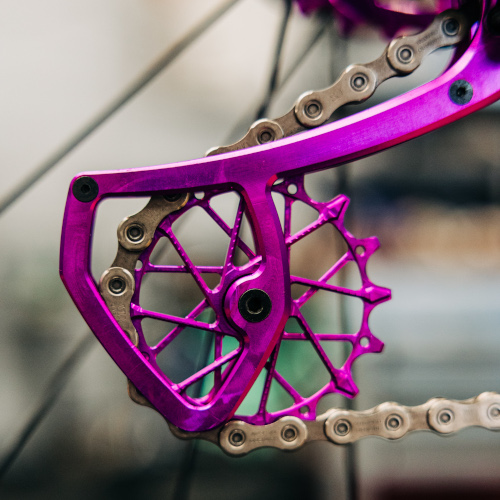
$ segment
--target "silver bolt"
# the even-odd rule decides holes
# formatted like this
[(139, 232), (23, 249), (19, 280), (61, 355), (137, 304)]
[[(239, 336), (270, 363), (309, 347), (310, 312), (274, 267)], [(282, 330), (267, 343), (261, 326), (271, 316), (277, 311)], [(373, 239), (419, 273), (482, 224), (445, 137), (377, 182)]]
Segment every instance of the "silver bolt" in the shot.
[(234, 446), (242, 446), (246, 440), (246, 436), (244, 432), (240, 429), (234, 429), (230, 434), (228, 439), (229, 439), (230, 444)]
[(298, 432), (296, 427), (292, 425), (285, 425), (282, 430), (281, 432), (281, 436), (284, 441), (290, 442), (295, 441), (298, 435)]

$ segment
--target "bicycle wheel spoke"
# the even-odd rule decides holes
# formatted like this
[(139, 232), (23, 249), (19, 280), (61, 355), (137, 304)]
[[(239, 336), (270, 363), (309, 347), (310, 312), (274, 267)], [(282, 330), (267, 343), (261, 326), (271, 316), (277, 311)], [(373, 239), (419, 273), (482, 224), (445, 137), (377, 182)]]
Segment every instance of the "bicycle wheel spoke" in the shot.
[(285, 0), (285, 8), (283, 17), (281, 22), (276, 45), (274, 55), (273, 62), (270, 74), (267, 92), (256, 114), (256, 119), (264, 118), (266, 114), (273, 95), (276, 89), (278, 80), (278, 75), (280, 67), (283, 45), (292, 10), (292, 4), (291, 0)]
[(201, 35), (227, 12), (233, 6), (240, 0), (230, 0), (225, 2), (203, 19), (176, 42), (156, 61), (140, 75), (99, 113), (79, 130), (74, 136), (60, 146), (54, 154), (50, 156), (37, 167), (16, 187), (0, 201), (0, 215), (20, 197), (42, 178), (46, 174), (120, 109), (166, 68), (187, 48)]

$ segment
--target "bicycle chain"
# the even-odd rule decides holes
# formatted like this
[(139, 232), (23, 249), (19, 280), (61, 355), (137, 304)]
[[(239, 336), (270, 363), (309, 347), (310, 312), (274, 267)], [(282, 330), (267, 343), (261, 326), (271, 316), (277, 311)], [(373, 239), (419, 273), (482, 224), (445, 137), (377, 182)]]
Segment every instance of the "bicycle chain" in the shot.
[(371, 97), (379, 85), (392, 77), (409, 75), (419, 67), (424, 57), (437, 49), (454, 45), (464, 40), (470, 30), (467, 18), (461, 11), (447, 10), (437, 16), (426, 30), (414, 35), (404, 36), (393, 39), (379, 58), (367, 64), (356, 64), (348, 66), (334, 83), (326, 89), (306, 92), (299, 97), (294, 106), (287, 114), (275, 119), (262, 119), (253, 123), (244, 137), (231, 145), (212, 148), (207, 152), (207, 156), (225, 153), (272, 142), (321, 125), (328, 121), (336, 110), (349, 103), (360, 103)]
[(375, 436), (391, 440), (400, 439), (410, 432), (420, 430), (430, 430), (442, 435), (446, 435), (471, 426), (476, 426), (492, 430), (500, 430), (500, 394), (492, 392), (485, 392), (474, 398), (462, 401), (434, 398), (419, 406), (410, 407), (391, 402), (385, 402), (369, 410), (359, 411), (332, 409), (319, 416), (313, 421), (305, 421), (295, 417), (287, 416), (269, 424), (257, 426), (241, 421), (234, 420), (218, 428), (203, 432), (189, 433), (170, 425), (173, 434), (182, 439), (203, 439), (214, 443), (229, 455), (240, 456), (262, 447), (272, 447), (284, 450), (295, 450), (312, 441), (328, 441), (338, 444), (353, 443), (364, 437)]
[[(204, 439), (217, 445), (230, 455), (241, 456), (261, 447), (272, 447), (284, 450), (294, 450), (311, 441), (328, 441), (338, 444), (353, 443), (364, 437), (375, 436), (393, 440), (401, 438), (411, 431), (430, 430), (445, 435), (474, 425), (491, 430), (500, 430), (500, 393), (486, 392), (474, 398), (462, 401), (434, 398), (419, 406), (410, 407), (391, 402), (385, 402), (371, 409), (363, 411), (332, 409), (312, 420), (303, 420), (289, 415), (269, 424), (255, 425), (239, 420), (231, 420), (224, 425), (207, 431), (195, 432), (184, 431), (169, 423), (172, 433), (180, 439)], [(219, 154), (270, 142), (324, 124), (338, 108), (348, 103), (361, 102), (369, 98), (380, 84), (389, 78), (408, 75), (417, 69), (424, 57), (439, 48), (458, 44), (467, 37), (469, 25), (466, 16), (459, 11), (449, 10), (437, 16), (429, 27), (421, 33), (392, 40), (379, 58), (369, 64), (348, 66), (336, 82), (326, 89), (304, 93), (288, 113), (274, 120), (265, 119), (256, 121), (242, 139), (231, 145), (212, 149), (206, 155)], [(129, 290), (134, 290), (132, 274), (140, 251), (147, 247), (156, 227), (166, 214), (181, 208), (189, 200), (186, 196), (178, 199), (167, 200), (154, 197), (141, 212), (124, 220), (118, 230), (120, 249), (112, 267), (104, 273), (100, 285), (101, 294), (117, 320), (135, 342), (137, 335), (126, 312), (130, 306), (130, 292), (121, 298), (108, 291), (112, 271), (120, 270), (120, 283), (128, 282)], [(126, 236), (126, 232), (140, 226), (147, 232), (138, 244)], [(129, 383), (129, 394), (135, 402), (149, 406), (149, 402)]]

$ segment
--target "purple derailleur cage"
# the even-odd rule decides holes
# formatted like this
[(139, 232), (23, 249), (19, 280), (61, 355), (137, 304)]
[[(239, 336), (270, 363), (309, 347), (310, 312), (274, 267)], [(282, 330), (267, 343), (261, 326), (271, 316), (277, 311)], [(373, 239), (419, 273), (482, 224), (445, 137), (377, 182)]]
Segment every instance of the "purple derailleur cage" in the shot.
[[(212, 404), (227, 383), (236, 376), (239, 363), (244, 363), (249, 340), (245, 332), (250, 323), (261, 324), (273, 314), (273, 305), (268, 293), (254, 285), (244, 292), (233, 292), (233, 284), (259, 273), (263, 264), (263, 255), (240, 238), (243, 217), (246, 212), (244, 196), (240, 197), (233, 225), (228, 225), (210, 204), (212, 198), (222, 195), (218, 188), (204, 192), (201, 197), (192, 196), (185, 206), (167, 216), (158, 226), (151, 243), (139, 258), (141, 264), (135, 271), (135, 291), (131, 301), (131, 318), (138, 335), (138, 347), (154, 369), (187, 404), (200, 407)], [(288, 314), (300, 327), (298, 332), (282, 331), (271, 355), (264, 366), (266, 374), (262, 397), (257, 415), (237, 417), (255, 424), (268, 423), (283, 415), (292, 415), (313, 420), (316, 416), (316, 404), (323, 395), (334, 392), (353, 397), (358, 391), (353, 381), (350, 369), (354, 360), (363, 353), (380, 352), (383, 345), (369, 330), (368, 317), (373, 308), (390, 297), (390, 290), (375, 286), (366, 276), (366, 262), (379, 245), (377, 238), (356, 239), (344, 228), (344, 214), (348, 205), (348, 199), (341, 195), (329, 202), (315, 202), (306, 194), (302, 175), (274, 184), (272, 193), (280, 193), (284, 199), (283, 233), (288, 263), (293, 246), (327, 224), (333, 226), (344, 240), (346, 249), (338, 260), (316, 279), (285, 275), (285, 289), (275, 291), (289, 301), (290, 288), (297, 285), (300, 291), (296, 299), (291, 301)], [(141, 283), (148, 273), (188, 273), (202, 292), (204, 298), (184, 317), (145, 310), (140, 304)], [(173, 225), (194, 207), (201, 207), (227, 236), (227, 253), (221, 266), (201, 266), (193, 263), (173, 230)], [(360, 328), (355, 334), (315, 333), (303, 313), (303, 308), (319, 291), (359, 297), (363, 302), (363, 314)], [(303, 397), (277, 370), (276, 363), (281, 344), (288, 341), (310, 341), (329, 374), (330, 382), (309, 397)], [(213, 334), (213, 356), (205, 366), (179, 383), (174, 383), (156, 362), (157, 357), (189, 326)], [(153, 263), (151, 257), (162, 238), (167, 238), (182, 260), (182, 265), (161, 265)], [(352, 261), (358, 268), (362, 284), (358, 291), (328, 283)], [(343, 366), (337, 370), (320, 343), (326, 341), (348, 342), (352, 349)], [(317, 218), (301, 230), (291, 234), (293, 203), (305, 204), (317, 211)], [(143, 318), (155, 319), (174, 326), (156, 345), (149, 346), (142, 325)], [(288, 393), (293, 405), (278, 412), (268, 412), (266, 405), (273, 380)], [(188, 389), (210, 374), (210, 390), (202, 398), (188, 395)], [(237, 339), (239, 345), (229, 350), (223, 346), (228, 336)], [(211, 311), (212, 322), (204, 322), (199, 318), (207, 315), (207, 311)], [(236, 249), (246, 262), (235, 263)], [(212, 277), (210, 287), (204, 278), (207, 274)]]
[[(326, 203), (319, 203), (311, 199), (304, 188), (303, 175), (356, 160), (423, 134), (472, 113), (500, 98), (500, 37), (487, 23), (484, 5), (483, 20), (476, 26), (471, 44), (446, 72), (435, 80), (401, 96), (347, 118), (266, 145), (185, 162), (130, 170), (83, 173), (74, 179), (69, 192), (63, 226), (60, 270), (63, 281), (81, 313), (96, 336), (133, 385), (170, 423), (186, 431), (208, 430), (222, 424), (232, 417), (262, 370), (292, 396), (293, 404), (279, 412), (266, 412), (265, 403), (269, 384), (265, 385), (261, 407), (255, 415), (240, 418), (256, 424), (271, 422), (284, 414), (313, 419), (320, 396), (332, 392), (353, 396), (357, 391), (350, 372), (351, 363), (362, 353), (379, 351), (383, 345), (368, 329), (368, 314), (375, 305), (389, 298), (389, 290), (374, 286), (367, 278), (365, 268), (368, 257), (376, 250), (378, 243), (374, 238), (359, 240), (349, 234), (343, 224), (343, 215), (349, 203), (342, 195)], [(137, 333), (136, 339), (123, 329), (108, 307), (91, 272), (91, 252), (92, 230), (98, 203), (106, 198), (146, 196), (161, 198), (204, 191), (205, 196), (199, 199), (190, 195), (185, 205), (159, 222), (149, 247), (136, 254), (142, 265), (134, 269), (135, 290), (131, 298), (130, 317)], [(202, 208), (217, 222), (210, 210), (210, 200), (214, 195), (235, 192), (241, 201), (234, 224), (218, 223), (227, 235), (229, 252), (223, 266), (205, 269), (195, 266), (177, 243), (171, 226), (175, 219), (194, 207)], [(344, 258), (357, 264), (362, 284), (359, 290), (342, 289), (327, 282), (343, 261), (335, 261), (324, 275), (312, 281), (290, 274), (289, 251), (295, 242), (326, 223), (332, 225), (346, 241), (347, 249)], [(140, 306), (141, 280), (151, 272), (179, 272), (191, 275), (205, 296), (198, 308), (183, 318), (147, 311)], [(183, 326), (192, 326), (214, 334), (214, 361), (188, 379), (174, 384), (155, 363), (156, 353), (182, 332)], [(363, 319), (357, 333), (330, 335), (311, 331), (307, 321), (302, 320), (302, 306), (317, 290), (356, 296), (363, 301)], [(281, 343), (302, 341), (312, 342), (332, 381), (308, 398), (301, 397), (273, 367)], [(303, 203), (317, 211), (317, 218), (308, 226), (292, 234), (286, 212), (282, 226), (273, 199), (273, 192), (283, 196), (285, 212), (295, 203)], [(150, 256), (160, 238), (168, 238), (184, 263), (175, 269), (167, 266), (155, 268)], [(334, 367), (322, 350), (319, 340), (352, 343), (352, 352), (342, 366)], [(146, 316), (174, 326), (157, 345), (147, 345), (140, 324)], [(208, 393), (200, 397), (189, 395), (189, 386), (210, 374), (214, 385)], [(254, 251), (239, 238), (238, 230), (243, 214), (252, 228)], [(290, 317), (296, 318), (302, 333), (282, 333)], [(239, 266), (232, 261), (232, 253), (235, 248), (246, 255), (247, 261)], [(236, 339), (238, 346), (226, 353), (221, 346), (226, 336)], [(218, 276), (219, 284), (209, 288), (202, 276), (205, 272)], [(205, 308), (211, 308), (216, 316), (211, 322), (197, 319)], [(292, 299), (291, 287), (298, 283), (309, 290)]]

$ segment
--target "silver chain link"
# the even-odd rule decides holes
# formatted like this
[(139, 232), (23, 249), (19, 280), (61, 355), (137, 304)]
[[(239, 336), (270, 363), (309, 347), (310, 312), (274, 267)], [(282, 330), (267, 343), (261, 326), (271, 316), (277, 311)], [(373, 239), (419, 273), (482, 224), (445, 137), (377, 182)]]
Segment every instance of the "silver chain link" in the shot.
[(462, 401), (434, 398), (422, 405), (410, 407), (391, 402), (385, 402), (371, 409), (363, 411), (332, 409), (321, 415), (312, 421), (305, 421), (296, 417), (288, 416), (266, 425), (254, 425), (238, 420), (232, 420), (223, 426), (209, 431), (192, 433), (183, 431), (171, 425), (172, 433), (182, 439), (202, 439), (213, 442), (231, 456), (241, 456), (259, 448), (270, 447), (286, 450), (295, 450), (312, 441), (328, 441), (338, 444), (353, 443), (365, 437), (376, 436), (392, 440), (399, 439), (413, 431), (428, 430), (444, 435), (456, 432), (467, 427), (477, 426), (492, 430), (500, 430), (500, 393), (486, 392), (474, 398)]
[(419, 67), (424, 57), (437, 49), (458, 44), (468, 35), (468, 24), (466, 16), (458, 10), (447, 10), (437, 16), (427, 29), (418, 34), (399, 37), (391, 41), (381, 56), (370, 63), (350, 65), (345, 69), (336, 82), (326, 89), (306, 92), (300, 96), (292, 109), (284, 115), (275, 119), (262, 119), (254, 122), (244, 137), (232, 145), (213, 148), (207, 152), (207, 156), (229, 152), (272, 142), (321, 125), (328, 121), (335, 111), (345, 104), (362, 102), (371, 97), (379, 85), (392, 77), (409, 75)]

